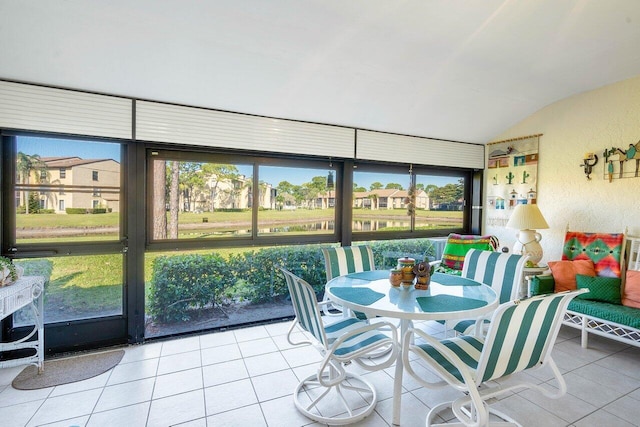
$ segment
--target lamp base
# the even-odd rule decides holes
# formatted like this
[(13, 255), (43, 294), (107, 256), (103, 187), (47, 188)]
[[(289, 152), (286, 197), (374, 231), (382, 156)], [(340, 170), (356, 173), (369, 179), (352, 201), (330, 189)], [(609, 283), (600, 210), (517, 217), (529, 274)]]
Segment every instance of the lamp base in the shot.
[(529, 255), (528, 261), (536, 267), (541, 260), (543, 255), (543, 250), (539, 242), (541, 239), (541, 235), (534, 230), (530, 230), (520, 230), (516, 236), (517, 240), (513, 248), (513, 252), (517, 254)]

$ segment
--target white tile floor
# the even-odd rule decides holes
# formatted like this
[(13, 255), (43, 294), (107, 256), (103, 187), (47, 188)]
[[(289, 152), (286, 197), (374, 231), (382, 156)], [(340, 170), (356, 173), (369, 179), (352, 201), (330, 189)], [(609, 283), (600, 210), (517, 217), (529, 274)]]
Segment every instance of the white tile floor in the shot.
[[(121, 363), (109, 372), (86, 381), (34, 391), (19, 391), (9, 385), (23, 367), (0, 370), (0, 426), (168, 426), (203, 427), (207, 426), (278, 427), (316, 425), (296, 411), (290, 396), (299, 378), (314, 372), (320, 357), (312, 347), (291, 347), (286, 340), (287, 322), (128, 347)], [(554, 350), (554, 357), (568, 383), (568, 394), (559, 400), (550, 400), (533, 391), (523, 391), (504, 398), (494, 404), (526, 426), (569, 426), (573, 427), (640, 426), (640, 349), (623, 345), (610, 340), (592, 337), (588, 350), (581, 349), (576, 330), (563, 327)], [(402, 426), (423, 426), (429, 408), (455, 394), (452, 390), (428, 391), (405, 375), (402, 405)], [(391, 422), (393, 367), (383, 371), (367, 374), (378, 390), (379, 400), (375, 411), (358, 426), (388, 426)], [(550, 380), (550, 375), (542, 370), (530, 376), (539, 384)], [(441, 326), (431, 322), (420, 325), (435, 334), (442, 334)]]

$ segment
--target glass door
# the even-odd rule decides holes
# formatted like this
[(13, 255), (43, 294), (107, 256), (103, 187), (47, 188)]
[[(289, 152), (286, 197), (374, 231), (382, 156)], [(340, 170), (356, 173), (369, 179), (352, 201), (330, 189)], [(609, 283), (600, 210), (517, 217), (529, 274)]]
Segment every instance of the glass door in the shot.
[[(123, 231), (124, 225), (123, 175), (126, 151), (119, 142), (17, 135), (3, 137), (3, 179), (4, 183), (3, 228), (3, 255), (12, 257), (15, 263), (23, 267), (26, 275), (45, 276), (44, 306), (45, 346), (50, 352), (126, 341), (126, 327), (124, 295), (126, 244)], [(5, 325), (4, 334), (17, 333), (32, 321), (27, 311), (15, 313), (9, 328)]]

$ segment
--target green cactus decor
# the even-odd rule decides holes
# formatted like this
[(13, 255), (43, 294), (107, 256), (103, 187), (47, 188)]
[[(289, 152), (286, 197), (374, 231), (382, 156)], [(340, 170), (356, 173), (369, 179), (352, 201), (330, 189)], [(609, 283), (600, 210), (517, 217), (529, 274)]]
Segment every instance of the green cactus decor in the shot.
[(530, 174), (525, 171), (523, 171), (523, 178), (522, 183), (525, 184), (527, 183), (526, 179), (530, 177)]
[(512, 181), (515, 177), (512, 172), (508, 172), (510, 173), (506, 176), (507, 181), (508, 179), (508, 184), (511, 185), (512, 183)]

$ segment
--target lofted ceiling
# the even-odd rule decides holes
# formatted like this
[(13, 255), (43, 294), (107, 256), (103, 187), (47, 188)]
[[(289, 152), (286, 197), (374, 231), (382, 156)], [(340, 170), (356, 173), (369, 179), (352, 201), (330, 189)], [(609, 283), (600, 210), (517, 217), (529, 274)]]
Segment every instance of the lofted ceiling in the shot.
[(0, 0), (0, 78), (232, 111), (458, 141), (484, 143), (546, 105), (569, 96), (640, 75), (640, 0), (245, 0), (54, 0)]

